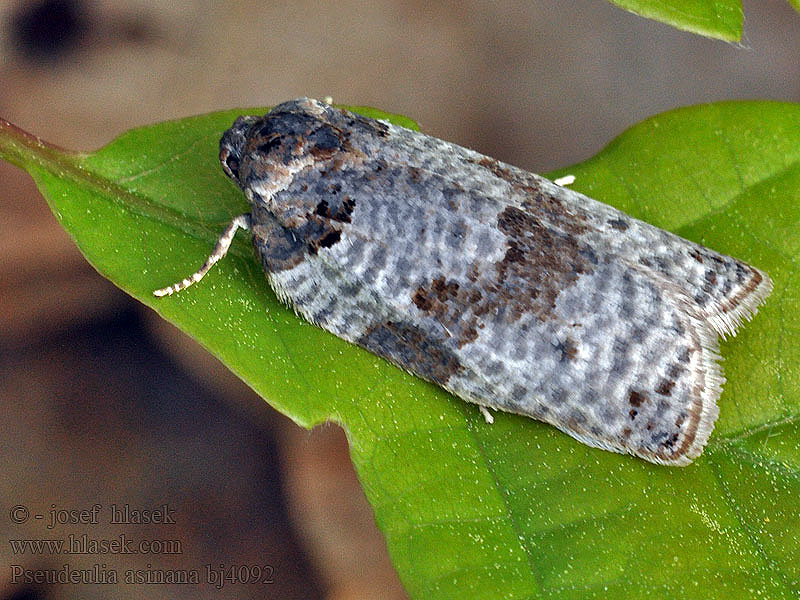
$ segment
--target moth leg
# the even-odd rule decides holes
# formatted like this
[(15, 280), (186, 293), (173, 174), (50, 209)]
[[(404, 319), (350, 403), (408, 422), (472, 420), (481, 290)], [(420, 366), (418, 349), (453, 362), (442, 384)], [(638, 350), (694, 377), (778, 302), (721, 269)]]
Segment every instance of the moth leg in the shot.
[(238, 229), (250, 230), (251, 220), (250, 214), (244, 214), (238, 216), (231, 221), (219, 237), (211, 253), (201, 267), (191, 275), (179, 282), (164, 288), (158, 289), (153, 292), (154, 296), (159, 297), (167, 296), (187, 288), (193, 284), (201, 280), (214, 264), (226, 255)]
[(487, 424), (493, 424), (494, 420), (493, 416), (487, 407), (480, 405), (478, 407), (480, 412), (483, 416)]

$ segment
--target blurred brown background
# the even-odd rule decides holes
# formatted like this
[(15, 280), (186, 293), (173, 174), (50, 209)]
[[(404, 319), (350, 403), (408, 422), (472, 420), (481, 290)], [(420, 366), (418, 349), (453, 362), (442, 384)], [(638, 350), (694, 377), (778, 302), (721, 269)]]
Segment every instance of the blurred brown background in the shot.
[[(92, 598), (404, 598), (349, 462), (345, 438), (335, 425), (304, 432), (279, 415), (196, 346), (93, 272), (58, 226), (26, 173), (0, 162), (0, 600)], [(0, 1), (0, 114), (40, 137), (72, 149), (92, 150), (133, 126), (225, 108), (268, 105), (301, 95), (330, 96), (338, 103), (371, 105), (415, 118), (426, 131), (540, 173), (589, 157), (625, 128), (656, 112), (692, 103), (741, 98), (800, 100), (800, 18), (784, 0), (745, 1), (745, 38), (741, 46), (711, 41), (641, 19), (599, 0), (460, 2), (195, 2), (50, 0), (43, 2)], [(61, 569), (65, 563), (76, 569), (186, 569), (224, 565), (273, 567), (272, 584), (180, 585), (48, 585), (13, 581), (11, 564), (30, 569)], [(64, 539), (70, 534), (112, 539), (180, 540), (182, 553), (73, 555), (13, 551), (10, 539)], [(176, 523), (125, 526), (108, 524), (111, 504), (149, 510), (167, 503)], [(51, 510), (88, 509), (101, 504), (100, 525), (45, 525)], [(45, 519), (13, 524), (10, 510), (18, 504)]]

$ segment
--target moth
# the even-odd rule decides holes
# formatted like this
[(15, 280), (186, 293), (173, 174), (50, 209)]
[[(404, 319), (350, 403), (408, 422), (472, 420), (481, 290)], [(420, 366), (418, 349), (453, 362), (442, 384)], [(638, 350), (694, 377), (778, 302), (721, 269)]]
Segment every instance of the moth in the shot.
[(242, 189), (252, 209), (229, 224), (205, 264), (185, 280), (154, 292), (157, 296), (172, 294), (198, 281), (226, 252), (238, 228), (248, 229), (270, 284), (277, 296), (308, 321), (480, 406), (519, 414), (547, 422), (589, 446), (635, 455), (653, 463), (685, 466), (702, 452), (718, 414), (717, 402), (724, 379), (718, 361), (718, 336), (732, 335), (771, 291), (770, 278), (758, 269), (662, 230), (548, 180), (457, 145), (379, 120), (373, 120), (305, 97), (280, 104), (263, 116), (240, 116), (221, 138), (219, 159), (226, 175)]

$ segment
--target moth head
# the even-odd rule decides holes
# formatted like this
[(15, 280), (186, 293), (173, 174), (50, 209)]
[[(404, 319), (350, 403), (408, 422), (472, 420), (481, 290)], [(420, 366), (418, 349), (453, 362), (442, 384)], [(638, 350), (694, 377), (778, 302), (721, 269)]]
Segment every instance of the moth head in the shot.
[[(386, 124), (307, 98), (302, 98), (277, 105), (263, 117), (239, 117), (220, 140), (220, 160), (224, 170), (241, 188), (252, 206), (266, 209), (283, 227), (296, 228), (312, 213), (315, 220), (329, 218), (322, 214), (328, 212), (341, 221), (352, 208), (335, 206), (336, 202), (329, 200), (327, 211), (316, 212), (319, 201), (314, 192), (305, 193), (310, 185), (321, 185), (339, 177), (346, 178), (348, 172), (365, 161), (381, 144), (390, 129)], [(326, 179), (321, 175), (337, 174)]]
[(315, 100), (302, 98), (277, 105), (267, 114), (262, 117), (239, 117), (220, 140), (220, 161), (225, 173), (243, 188), (281, 188), (297, 172), (319, 161), (328, 160), (341, 151), (347, 149), (347, 136), (335, 121), (342, 118), (340, 112)]
[(236, 119), (231, 127), (225, 132), (220, 140), (219, 149), (219, 159), (223, 169), (227, 176), (231, 178), (236, 183), (241, 185), (239, 179), (239, 170), (241, 165), (242, 157), (247, 140), (248, 132), (253, 122), (257, 120), (257, 117), (247, 116), (241, 116)]

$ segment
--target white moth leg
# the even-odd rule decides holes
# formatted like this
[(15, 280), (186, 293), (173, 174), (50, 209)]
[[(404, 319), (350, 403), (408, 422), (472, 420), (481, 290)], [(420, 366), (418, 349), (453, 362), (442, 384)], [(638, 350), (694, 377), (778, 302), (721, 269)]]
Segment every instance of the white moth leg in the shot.
[(494, 420), (493, 416), (487, 407), (479, 405), (479, 409), (485, 420), (486, 424), (493, 424)]
[(158, 289), (153, 292), (154, 296), (159, 297), (167, 296), (187, 288), (193, 284), (201, 280), (214, 264), (226, 255), (238, 229), (250, 230), (250, 214), (244, 214), (238, 216), (232, 220), (219, 237), (211, 253), (201, 267), (191, 275), (183, 280), (165, 288)]

